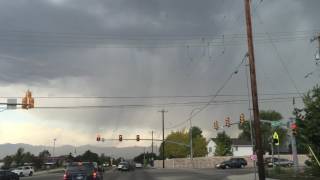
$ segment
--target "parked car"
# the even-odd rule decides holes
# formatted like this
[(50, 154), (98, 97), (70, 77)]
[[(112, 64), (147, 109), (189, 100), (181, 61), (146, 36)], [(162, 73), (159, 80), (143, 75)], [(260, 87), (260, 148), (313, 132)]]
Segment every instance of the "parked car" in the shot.
[[(272, 167), (272, 163), (277, 161), (279, 159), (275, 157), (274, 158), (270, 157), (268, 157), (264, 159), (264, 165), (269, 166), (267, 167)], [(257, 165), (257, 162), (256, 163)]]
[(17, 174), (10, 171), (4, 170), (0, 170), (0, 180), (19, 180), (19, 175), (17, 175)]
[[(274, 161), (274, 165), (277, 166), (290, 167), (294, 165), (294, 162), (290, 160), (286, 159), (277, 159)], [(268, 167), (272, 167), (273, 166), (272, 163), (273, 162), (269, 163), (268, 162)]]
[(247, 161), (245, 159), (241, 158), (232, 158), (228, 160), (223, 162), (216, 165), (216, 168), (226, 169), (227, 167), (227, 169), (230, 168), (243, 168), (247, 165)]
[(34, 170), (32, 166), (22, 166), (20, 167), (19, 167), (15, 169), (14, 168), (11, 172), (15, 173), (20, 176), (32, 176), (34, 174)]
[(138, 168), (142, 168), (143, 167), (141, 163), (135, 163), (135, 167)]
[(72, 163), (68, 165), (65, 171), (65, 173), (63, 177), (64, 180), (103, 180), (103, 172), (98, 168), (97, 163), (93, 162), (79, 162), (75, 163)]

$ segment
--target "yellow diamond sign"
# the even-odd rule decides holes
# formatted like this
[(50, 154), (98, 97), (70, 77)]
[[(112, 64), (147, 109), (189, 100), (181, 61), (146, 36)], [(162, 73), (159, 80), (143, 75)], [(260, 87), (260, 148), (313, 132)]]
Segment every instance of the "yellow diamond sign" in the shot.
[(273, 144), (279, 146), (280, 142), (279, 144), (279, 137), (277, 132), (274, 132), (273, 137)]

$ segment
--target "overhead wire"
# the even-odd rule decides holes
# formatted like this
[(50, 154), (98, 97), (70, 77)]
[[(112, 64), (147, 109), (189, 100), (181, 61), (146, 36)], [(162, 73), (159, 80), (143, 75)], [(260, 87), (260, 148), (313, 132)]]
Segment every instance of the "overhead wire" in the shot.
[[(59, 96), (61, 95), (55, 96), (35, 96), (32, 98), (39, 99), (158, 99), (183, 98), (206, 98), (214, 96), (212, 93), (212, 95), (208, 94), (210, 95), (174, 95), (146, 96)], [(291, 95), (296, 95), (300, 93), (292, 92), (279, 92), (277, 93), (259, 93), (260, 96), (272, 96)], [(245, 97), (248, 95), (244, 94), (218, 94), (217, 97)], [(1, 96), (0, 99), (3, 98), (8, 99), (13, 98), (20, 99), (23, 97), (13, 96)]]
[(165, 128), (167, 129), (171, 129), (176, 128), (182, 125), (181, 124), (181, 123), (185, 123), (190, 120), (194, 117), (196, 116), (208, 107), (214, 100), (217, 96), (224, 88), (232, 78), (234, 75), (238, 73), (239, 69), (244, 62), (248, 55), (246, 53), (239, 64), (240, 65), (237, 65), (235, 69), (228, 77), (220, 87), (209, 101), (203, 106), (199, 108), (199, 111), (197, 111), (194, 113), (188, 118), (184, 121), (181, 122), (176, 125), (169, 127)]
[[(265, 33), (267, 36), (278, 58), (278, 59), (280, 62), (282, 66), (289, 78), (296, 91), (301, 98), (303, 97), (303, 94), (302, 94), (297, 86), (297, 85), (290, 72), (287, 67), (287, 66), (280, 53), (272, 38), (269, 33), (265, 31)], [(257, 17), (260, 24), (264, 24), (263, 23), (261, 18), (258, 13)]]

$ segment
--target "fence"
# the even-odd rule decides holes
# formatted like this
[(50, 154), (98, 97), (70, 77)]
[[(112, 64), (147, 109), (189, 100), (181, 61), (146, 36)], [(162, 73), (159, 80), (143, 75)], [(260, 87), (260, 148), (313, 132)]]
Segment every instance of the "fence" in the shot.
[[(213, 157), (204, 157), (194, 158), (192, 163), (191, 158), (184, 158), (166, 159), (165, 162), (165, 168), (171, 169), (178, 168), (214, 168), (216, 164), (220, 163), (233, 157), (231, 156), (215, 156)], [(298, 155), (299, 162), (299, 166), (304, 166), (304, 162), (309, 158), (305, 155)], [(244, 156), (240, 158), (245, 158), (248, 163), (247, 167), (253, 167), (253, 162), (250, 158), (250, 156)], [(162, 168), (162, 160), (156, 160), (154, 163), (154, 167), (157, 168)], [(292, 155), (280, 155), (280, 159), (281, 158), (292, 160)], [(268, 155), (267, 155), (263, 157), (272, 157)]]

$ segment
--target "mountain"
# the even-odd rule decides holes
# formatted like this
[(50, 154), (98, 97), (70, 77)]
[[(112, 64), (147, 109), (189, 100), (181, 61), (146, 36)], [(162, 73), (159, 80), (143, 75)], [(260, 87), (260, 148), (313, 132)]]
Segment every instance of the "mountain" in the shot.
[[(144, 147), (124, 147), (120, 148), (114, 147), (104, 147), (88, 145), (78, 146), (77, 147), (68, 145), (62, 145), (64, 146), (59, 146), (55, 147), (55, 151), (54, 155), (57, 156), (62, 155), (66, 155), (70, 153), (78, 155), (82, 154), (86, 151), (89, 150), (98, 154), (102, 154), (103, 153), (107, 156), (118, 157), (122, 157), (130, 159), (138, 155), (144, 151)], [(49, 150), (49, 151), (52, 155), (53, 151), (53, 147), (42, 146), (38, 145), (22, 144), (24, 143), (12, 144), (9, 143), (5, 144), (0, 144), (0, 158), (2, 158), (6, 156), (7, 155), (12, 155), (16, 153), (17, 149), (21, 147), (24, 148), (25, 152), (29, 152), (35, 155), (38, 155), (41, 151), (45, 150)], [(146, 147), (146, 152), (151, 152), (151, 147)], [(154, 147), (154, 151), (157, 152), (157, 151)]]

